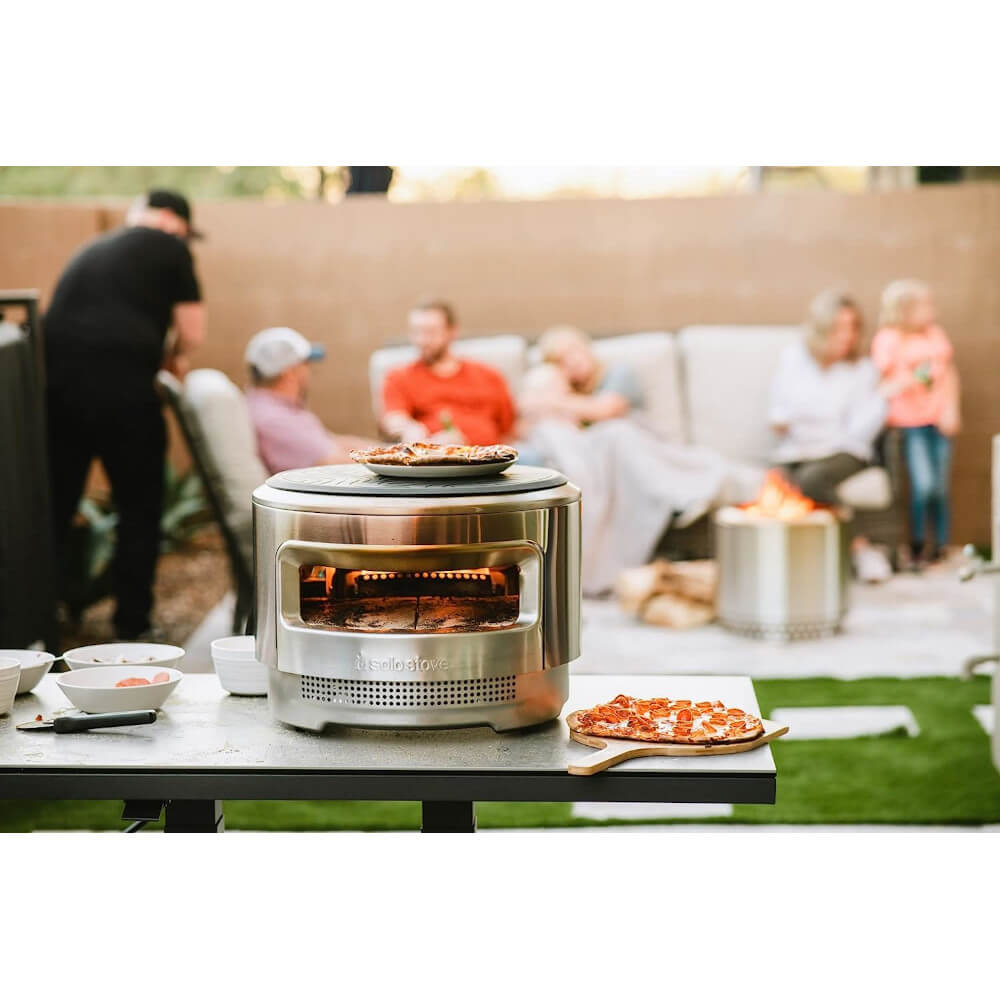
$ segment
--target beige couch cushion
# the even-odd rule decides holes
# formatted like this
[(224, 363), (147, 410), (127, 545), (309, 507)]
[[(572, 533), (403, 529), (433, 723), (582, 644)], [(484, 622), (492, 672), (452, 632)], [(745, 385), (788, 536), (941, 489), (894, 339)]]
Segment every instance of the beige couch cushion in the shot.
[(802, 332), (798, 326), (694, 326), (683, 329), (678, 335), (684, 373), (689, 442), (711, 448), (730, 458), (762, 465), (770, 464), (775, 441), (767, 420), (770, 386), (781, 352)]
[(871, 466), (857, 473), (840, 483), (837, 489), (837, 498), (844, 505), (859, 510), (886, 510), (892, 505), (893, 497), (890, 479), (887, 470), (878, 466)]
[(266, 480), (268, 475), (257, 453), (255, 436), (246, 400), (241, 390), (220, 371), (208, 369), (191, 371), (184, 381), (180, 402), (190, 428), (197, 437), (208, 466), (208, 473), (220, 497), (226, 519), (239, 541), (243, 553), (250, 567), (253, 563), (251, 494), (255, 488)]
[(683, 401), (681, 376), (676, 339), (670, 333), (655, 331), (605, 337), (593, 340), (595, 353), (604, 364), (628, 366), (634, 373), (642, 390), (644, 400), (643, 413), (647, 426), (670, 443), (683, 443), (687, 439)]
[[(459, 339), (454, 342), (453, 349), (455, 354), (489, 365), (499, 371), (505, 378), (512, 396), (516, 397), (520, 389), (526, 366), (526, 343), (523, 337), (513, 334), (499, 334), (493, 336)], [(382, 408), (382, 384), (388, 372), (412, 362), (416, 357), (416, 350), (408, 344), (383, 348), (372, 353), (369, 364), (369, 377), (374, 413), (380, 417)]]

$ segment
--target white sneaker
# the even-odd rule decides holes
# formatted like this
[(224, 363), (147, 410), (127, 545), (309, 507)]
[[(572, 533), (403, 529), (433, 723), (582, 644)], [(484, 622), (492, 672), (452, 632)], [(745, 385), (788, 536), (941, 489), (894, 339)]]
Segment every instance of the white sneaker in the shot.
[(892, 576), (892, 569), (888, 559), (881, 549), (871, 545), (865, 545), (854, 549), (852, 556), (853, 564), (856, 577), (862, 582), (869, 583), (880, 583), (889, 580)]

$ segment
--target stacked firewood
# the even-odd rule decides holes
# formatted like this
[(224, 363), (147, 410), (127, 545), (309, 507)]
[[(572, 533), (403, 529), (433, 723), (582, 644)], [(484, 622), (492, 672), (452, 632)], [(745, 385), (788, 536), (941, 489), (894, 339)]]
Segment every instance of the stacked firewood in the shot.
[(646, 623), (674, 628), (689, 628), (705, 624), (714, 620), (717, 582), (717, 563), (713, 560), (699, 560), (676, 562), (659, 559), (648, 565), (623, 571), (616, 582), (615, 593), (624, 611)]

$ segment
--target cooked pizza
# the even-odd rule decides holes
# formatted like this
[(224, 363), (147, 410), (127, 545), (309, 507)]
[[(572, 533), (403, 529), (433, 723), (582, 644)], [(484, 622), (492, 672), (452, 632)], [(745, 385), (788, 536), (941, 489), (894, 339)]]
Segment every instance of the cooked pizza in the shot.
[(706, 745), (745, 742), (761, 736), (764, 730), (761, 720), (739, 708), (727, 707), (720, 701), (671, 700), (666, 698), (638, 699), (621, 694), (610, 702), (596, 706), (592, 709), (575, 713), (573, 729), (587, 735), (653, 742)]
[(350, 456), (354, 462), (387, 465), (470, 465), (512, 461), (517, 460), (518, 452), (514, 447), (504, 445), (475, 446), (413, 442), (351, 451)]

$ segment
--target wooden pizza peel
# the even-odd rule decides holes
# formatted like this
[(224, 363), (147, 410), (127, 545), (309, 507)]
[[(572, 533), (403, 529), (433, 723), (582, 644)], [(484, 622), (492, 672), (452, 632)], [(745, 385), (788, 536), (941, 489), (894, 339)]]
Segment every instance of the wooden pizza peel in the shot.
[(738, 743), (703, 746), (699, 745), (658, 743), (618, 738), (591, 736), (578, 731), (576, 727), (578, 712), (573, 712), (566, 719), (572, 740), (598, 750), (577, 763), (571, 763), (567, 769), (570, 774), (591, 775), (628, 759), (646, 756), (673, 756), (677, 757), (708, 756), (747, 752), (774, 741), (788, 732), (788, 727), (762, 718), (763, 734), (753, 739)]

